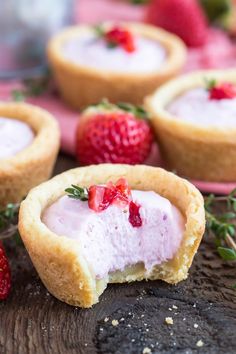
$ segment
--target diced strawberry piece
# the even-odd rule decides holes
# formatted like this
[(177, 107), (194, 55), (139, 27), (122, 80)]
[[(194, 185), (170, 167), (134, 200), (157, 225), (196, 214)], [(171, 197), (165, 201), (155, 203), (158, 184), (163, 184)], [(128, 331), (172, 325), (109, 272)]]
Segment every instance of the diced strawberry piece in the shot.
[(209, 89), (209, 97), (212, 101), (213, 99), (217, 100), (226, 99), (231, 99), (236, 97), (236, 86), (232, 85), (234, 84), (228, 83), (227, 82), (219, 85), (216, 85)]
[(141, 227), (142, 225), (142, 221), (139, 210), (140, 208), (140, 206), (134, 202), (132, 200), (129, 205), (129, 221), (133, 227)]
[(122, 29), (118, 27), (115, 27), (105, 33), (105, 38), (108, 44), (114, 45), (115, 46), (119, 46), (119, 45), (124, 48), (127, 52), (131, 52), (135, 51), (135, 47), (134, 38), (130, 31)]

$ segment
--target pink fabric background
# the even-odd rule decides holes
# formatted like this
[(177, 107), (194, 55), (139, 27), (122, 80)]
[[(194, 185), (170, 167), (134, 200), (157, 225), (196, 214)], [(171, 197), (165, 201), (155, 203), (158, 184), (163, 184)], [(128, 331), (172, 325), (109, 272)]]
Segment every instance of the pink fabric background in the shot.
[[(209, 34), (208, 41), (204, 47), (200, 49), (193, 49), (189, 50), (187, 63), (184, 71), (186, 72), (202, 68), (224, 68), (231, 67), (236, 65), (236, 48), (224, 33), (218, 30), (212, 30)], [(79, 0), (76, 10), (76, 22), (95, 23), (101, 21), (110, 19), (121, 20), (142, 21), (145, 17), (145, 6), (135, 6), (131, 5), (125, 1), (117, 0)], [(69, 108), (61, 101), (59, 97), (53, 97), (49, 95), (44, 95), (40, 97), (30, 99), (27, 101), (46, 109), (56, 117), (59, 123), (61, 130), (61, 146), (62, 150), (70, 154), (74, 154), (75, 136), (75, 129), (79, 116), (78, 112), (74, 111)], [(223, 194), (228, 193), (236, 187), (236, 183), (230, 183), (226, 184), (220, 183), (208, 183), (197, 181), (192, 181), (198, 188), (204, 192), (211, 192)], [(12, 89), (18, 88), (22, 85), (18, 82), (0, 82), (0, 100), (10, 100)], [(153, 165), (159, 165), (161, 164), (157, 146), (155, 144), (150, 156), (146, 163)]]

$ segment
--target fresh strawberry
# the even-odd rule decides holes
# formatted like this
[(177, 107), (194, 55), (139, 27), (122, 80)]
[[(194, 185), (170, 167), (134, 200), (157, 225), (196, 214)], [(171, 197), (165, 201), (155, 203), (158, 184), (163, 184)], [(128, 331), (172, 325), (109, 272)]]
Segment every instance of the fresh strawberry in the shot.
[(236, 86), (228, 82), (217, 84), (215, 80), (211, 81), (209, 85), (208, 84), (209, 98), (212, 100), (231, 99), (236, 97)]
[(130, 31), (123, 29), (119, 27), (113, 27), (113, 28), (105, 33), (105, 39), (110, 46), (120, 46), (126, 51), (130, 53), (134, 52), (135, 50), (135, 48), (134, 37)]
[(127, 104), (123, 104), (118, 107), (107, 102), (103, 102), (97, 106), (85, 111), (80, 120), (77, 130), (77, 138), (76, 155), (81, 165), (105, 163), (121, 163), (134, 164), (143, 163), (149, 154), (153, 138), (150, 126), (146, 120), (139, 118), (145, 114), (142, 108), (136, 108)]
[(148, 8), (147, 19), (151, 23), (163, 28), (168, 31), (172, 32), (182, 38), (186, 45), (190, 47), (195, 47), (203, 45), (206, 42), (208, 34), (208, 26), (206, 17), (202, 9), (197, 0), (152, 0)]
[(2, 300), (6, 299), (9, 294), (11, 286), (11, 278), (10, 269), (7, 257), (6, 256), (2, 243), (0, 241), (0, 300)]

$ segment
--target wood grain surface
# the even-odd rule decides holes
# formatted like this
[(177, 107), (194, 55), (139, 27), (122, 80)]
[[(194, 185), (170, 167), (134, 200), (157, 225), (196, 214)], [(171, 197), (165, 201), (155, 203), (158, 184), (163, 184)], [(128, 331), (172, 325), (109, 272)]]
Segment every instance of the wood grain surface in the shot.
[[(190, 354), (194, 353), (231, 354), (236, 353), (236, 291), (231, 287), (236, 281), (236, 268), (234, 263), (225, 263), (219, 258), (214, 249), (213, 241), (205, 237), (196, 256), (188, 279), (176, 286), (168, 285), (160, 281), (135, 283), (122, 285), (110, 285), (101, 297), (100, 303), (90, 309), (82, 309), (69, 306), (59, 301), (49, 294), (39, 279), (23, 245), (15, 238), (7, 239), (4, 243), (11, 262), (13, 283), (10, 297), (5, 301), (0, 303), (0, 354), (94, 354), (98, 353), (109, 354), (133, 354), (150, 353), (165, 353)], [(60, 156), (55, 169), (55, 174), (77, 165), (67, 156)], [(166, 317), (172, 317), (174, 325), (168, 325), (164, 322)], [(202, 348), (196, 345), (200, 339), (203, 343)]]

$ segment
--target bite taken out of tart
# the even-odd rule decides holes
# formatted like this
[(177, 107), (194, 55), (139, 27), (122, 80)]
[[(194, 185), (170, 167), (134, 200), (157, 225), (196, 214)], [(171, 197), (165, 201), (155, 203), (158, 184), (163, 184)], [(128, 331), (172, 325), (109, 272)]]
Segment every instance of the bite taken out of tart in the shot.
[(185, 63), (186, 53), (185, 45), (178, 37), (153, 26), (135, 23), (119, 23), (108, 22), (95, 27), (83, 25), (66, 29), (52, 38), (48, 46), (48, 58), (55, 76), (61, 95), (72, 108), (79, 109), (98, 102), (103, 98), (107, 98), (112, 102), (126, 101), (136, 104), (142, 103), (144, 97), (152, 92), (161, 84), (178, 74)]
[(33, 187), (49, 178), (58, 152), (60, 139), (59, 128), (56, 121), (49, 113), (44, 110), (28, 104), (22, 103), (1, 103), (0, 104), (0, 207), (4, 207), (8, 203), (13, 203), (20, 202)]
[(203, 199), (199, 191), (187, 181), (163, 169), (141, 165), (121, 165), (104, 164), (74, 169), (61, 174), (33, 189), (21, 205), (19, 217), (19, 230), (24, 243), (43, 283), (55, 297), (69, 304), (82, 307), (89, 307), (98, 302), (101, 295), (109, 283), (120, 283), (146, 279), (161, 279), (173, 285), (187, 278), (189, 269), (202, 237), (205, 226), (205, 217)]
[(212, 182), (232, 182), (236, 180), (236, 70), (227, 70), (223, 71), (204, 71), (196, 72), (178, 78), (164, 85), (151, 96), (146, 99), (146, 107), (150, 114), (150, 119), (153, 126), (165, 165), (169, 170), (174, 170), (180, 175), (188, 178)]

